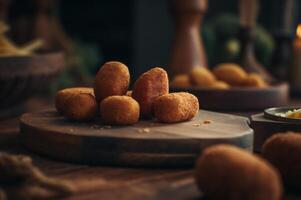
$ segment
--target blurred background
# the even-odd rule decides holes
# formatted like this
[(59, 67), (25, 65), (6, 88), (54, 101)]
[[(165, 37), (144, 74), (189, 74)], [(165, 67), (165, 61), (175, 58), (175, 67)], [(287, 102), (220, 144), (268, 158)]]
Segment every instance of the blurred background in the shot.
[[(77, 50), (79, 54), (87, 54), (87, 63), (83, 63), (83, 67), (95, 72), (101, 63), (108, 60), (118, 60), (127, 64), (135, 77), (147, 69), (153, 66), (166, 66), (168, 62), (170, 47), (173, 31), (173, 26), (169, 11), (167, 0), (104, 0), (100, 1), (94, 0), (87, 1), (77, 0), (73, 0), (72, 3), (69, 1), (53, 1), (54, 13), (49, 13), (57, 16), (60, 24), (67, 37), (76, 43)], [(238, 8), (239, 4), (237, 0), (230, 0), (224, 1), (214, 0), (210, 0), (203, 24), (202, 31), (210, 65), (214, 65), (219, 62), (228, 57), (234, 56), (239, 45), (235, 39), (236, 34), (239, 21), (238, 14), (239, 10)], [(258, 39), (256, 51), (258, 58), (264, 65), (269, 66), (271, 62), (272, 53), (275, 49), (275, 38), (280, 34), (281, 30), (284, 26), (285, 15), (291, 15), (292, 19), (289, 29), (294, 34), (298, 22), (301, 22), (301, 16), (297, 11), (301, 9), (300, 1), (293, 1), (294, 7), (285, 9), (285, 0), (259, 0), (260, 4), (258, 22)], [(37, 5), (34, 0), (13, 0), (9, 8), (8, 20), (12, 27), (16, 24), (16, 20), (23, 20), (24, 26), (26, 22), (25, 16), (28, 18), (33, 17)], [(219, 31), (227, 37), (223, 44), (216, 44)], [(17, 42), (26, 42), (16, 35), (22, 34), (23, 31), (20, 27), (13, 36)], [(218, 48), (225, 48), (225, 52), (217, 54)]]
[[(53, 93), (61, 88), (83, 85), (92, 85), (95, 73), (103, 62), (111, 60), (118, 60), (128, 65), (134, 81), (142, 72), (152, 67), (157, 66), (165, 67), (168, 65), (174, 31), (173, 21), (170, 12), (170, 8), (167, 0), (104, 0), (100, 1), (94, 0), (85, 1), (81, 0), (66, 1), (52, 0), (0, 0), (0, 11), (2, 20), (10, 27), (6, 33), (8, 37), (18, 45), (23, 45), (38, 38), (44, 40), (40, 51), (54, 51), (59, 50), (65, 52), (65, 63), (58, 76), (47, 92)], [(280, 79), (287, 80), (293, 41), (296, 37), (297, 26), (301, 21), (301, 4), (299, 0), (260, 0), (257, 20), (255, 46), (255, 53), (257, 60), (267, 68), (275, 76)], [(241, 50), (241, 45), (238, 38), (239, 24), (239, 0), (222, 1), (218, 0), (210, 0), (200, 27), (200, 34), (203, 40), (209, 67), (212, 67), (221, 62), (231, 62), (237, 59)]]

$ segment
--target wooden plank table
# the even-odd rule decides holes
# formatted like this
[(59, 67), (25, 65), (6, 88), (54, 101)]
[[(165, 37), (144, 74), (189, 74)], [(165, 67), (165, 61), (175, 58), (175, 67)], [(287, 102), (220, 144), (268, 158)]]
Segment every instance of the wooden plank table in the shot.
[[(84, 200), (104, 199), (109, 200), (116, 200), (114, 199), (127, 200), (153, 199), (160, 200), (191, 200), (202, 199), (201, 196), (194, 183), (192, 169), (147, 169), (98, 166), (90, 166), (73, 164), (60, 162), (41, 157), (26, 150), (20, 143), (18, 139), (19, 130), (18, 125), (18, 118), (0, 119), (0, 151), (5, 151), (26, 154), (32, 156), (34, 162), (42, 171), (51, 176), (62, 178), (72, 181), (81, 189), (78, 193), (65, 199), (71, 200), (75, 200), (79, 199)], [(285, 194), (284, 200), (301, 200), (301, 194)], [(294, 104), (301, 105), (301, 100), (296, 100)], [(239, 113), (245, 115), (248, 113)]]

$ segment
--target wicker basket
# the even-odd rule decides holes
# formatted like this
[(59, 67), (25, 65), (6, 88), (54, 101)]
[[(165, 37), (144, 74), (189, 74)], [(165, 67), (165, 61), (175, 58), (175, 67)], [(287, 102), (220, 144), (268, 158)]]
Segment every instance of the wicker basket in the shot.
[(31, 56), (11, 57), (0, 57), (0, 108), (7, 108), (18, 103), (20, 103), (37, 92), (44, 88), (49, 86), (49, 84), (58, 73), (64, 64), (64, 58), (63, 53), (57, 52), (55, 53), (45, 53)]

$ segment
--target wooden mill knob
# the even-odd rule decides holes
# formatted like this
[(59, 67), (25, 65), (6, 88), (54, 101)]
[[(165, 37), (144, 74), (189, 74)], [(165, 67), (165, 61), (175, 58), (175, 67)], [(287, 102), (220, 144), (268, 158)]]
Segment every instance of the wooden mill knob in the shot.
[(207, 0), (169, 0), (171, 13), (175, 21), (175, 34), (174, 39), (172, 45), (170, 58), (169, 62), (168, 69), (171, 75), (174, 75), (182, 73), (187, 73), (194, 67), (207, 67), (207, 61), (203, 44), (200, 34), (200, 27), (203, 16), (207, 8)]

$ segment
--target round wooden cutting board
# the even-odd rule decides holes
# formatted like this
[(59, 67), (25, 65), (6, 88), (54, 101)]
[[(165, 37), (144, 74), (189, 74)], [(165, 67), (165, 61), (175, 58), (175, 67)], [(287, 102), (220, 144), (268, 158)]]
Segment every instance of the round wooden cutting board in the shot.
[(59, 115), (53, 110), (34, 113), (28, 113), (21, 116), (20, 122), (21, 138), (26, 147), (38, 153), (62, 160), (67, 161), (83, 163), (113, 165), (133, 166), (156, 167), (174, 167), (193, 166), (196, 158), (205, 147), (220, 143), (229, 143), (250, 150), (253, 148), (253, 130), (249, 128), (247, 118), (231, 115), (217, 113), (202, 110), (193, 120), (187, 122), (171, 124), (165, 124), (152, 121), (142, 121), (132, 126), (103, 126), (99, 120), (91, 122), (78, 122), (70, 121)]

